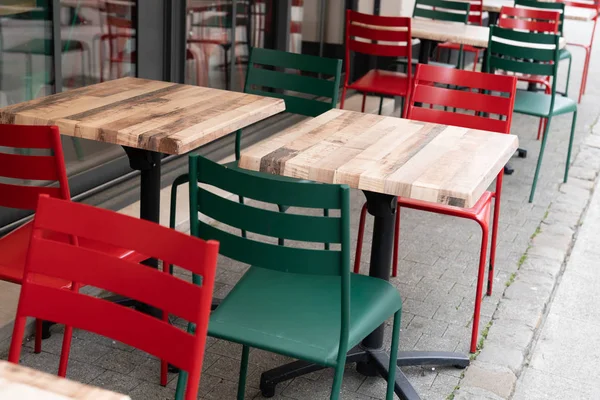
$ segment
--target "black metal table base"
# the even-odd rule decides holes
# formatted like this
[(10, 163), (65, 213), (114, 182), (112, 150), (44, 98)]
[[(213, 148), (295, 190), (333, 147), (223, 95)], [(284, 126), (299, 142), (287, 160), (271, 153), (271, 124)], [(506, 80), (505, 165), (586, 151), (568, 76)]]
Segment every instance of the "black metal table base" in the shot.
[[(275, 393), (275, 386), (279, 383), (326, 368), (320, 365), (304, 361), (297, 361), (265, 372), (261, 375), (260, 388), (263, 397), (273, 397)], [(381, 349), (368, 349), (358, 346), (349, 351), (347, 358), (347, 363), (357, 363), (357, 371), (368, 376), (380, 376), (387, 380), (389, 368), (389, 355)], [(433, 365), (440, 366), (450, 366), (463, 369), (469, 365), (469, 358), (462, 354), (446, 352), (400, 352), (396, 362), (399, 367), (405, 366)], [(398, 367), (396, 371), (395, 384), (395, 392), (402, 400), (414, 400), (420, 398), (402, 371)]]

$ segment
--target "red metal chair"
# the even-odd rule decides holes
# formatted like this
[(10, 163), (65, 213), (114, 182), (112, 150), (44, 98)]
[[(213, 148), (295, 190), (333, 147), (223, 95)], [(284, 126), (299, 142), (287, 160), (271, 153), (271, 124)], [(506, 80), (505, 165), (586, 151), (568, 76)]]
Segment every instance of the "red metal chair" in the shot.
[[(72, 328), (76, 327), (114, 339), (161, 358), (166, 385), (166, 361), (189, 373), (189, 378), (185, 400), (196, 399), (199, 383), (211, 305), (219, 242), (201, 240), (153, 223), (97, 208), (64, 200), (40, 197), (27, 258), (24, 281), (20, 296), (10, 350), (9, 362), (19, 363), (23, 336), (27, 317), (34, 317), (66, 324), (65, 337), (62, 348), (60, 366), (64, 371), (69, 355)], [(163, 272), (98, 251), (78, 246), (83, 238), (112, 247), (127, 247), (163, 260), (165, 266), (171, 263), (203, 277), (201, 286), (180, 279)], [(129, 308), (77, 292), (80, 285), (90, 285), (129, 297), (164, 311), (162, 320)], [(38, 274), (67, 282), (74, 282), (71, 291), (41, 284), (34, 279)], [(197, 325), (194, 335), (168, 323), (168, 314), (173, 314)], [(70, 242), (57, 241), (47, 237), (47, 231), (71, 237)]]
[(578, 103), (580, 103), (582, 96), (585, 92), (589, 68), (590, 60), (597, 20), (600, 13), (600, 0), (586, 1), (588, 0), (577, 1), (563, 0), (559, 0), (567, 6), (595, 10), (595, 15), (593, 19), (593, 26), (590, 38), (589, 44), (573, 43), (566, 43), (571, 46), (582, 47), (585, 51), (584, 69), (580, 86), (580, 91), (578, 99)]
[[(407, 111), (407, 119), (497, 132), (507, 134), (510, 130), (516, 87), (516, 78), (511, 76), (497, 75), (418, 64), (416, 71), (414, 83)], [(475, 352), (477, 348), (478, 325), (488, 244), (489, 223), (492, 199), (495, 198), (487, 292), (490, 296), (492, 292), (503, 170), (497, 175), (495, 192), (486, 191), (472, 208), (463, 208), (403, 198), (398, 197), (398, 208), (396, 212), (395, 242), (393, 253), (393, 276), (397, 276), (400, 217), (400, 208), (404, 207), (474, 220), (482, 227), (482, 237), (470, 352)], [(365, 221), (367, 208), (365, 203), (361, 211), (354, 269), (355, 274), (359, 272)], [(470, 113), (444, 111), (441, 107), (465, 110)], [(481, 113), (488, 113), (497, 117), (484, 117)], [(439, 87), (435, 84), (451, 85), (447, 87)], [(500, 96), (491, 92), (501, 92), (505, 96)], [(430, 108), (426, 105), (433, 105), (439, 108)], [(421, 103), (421, 107), (414, 104)], [(466, 92), (465, 88), (472, 89)]]
[[(0, 146), (21, 149), (32, 149), (52, 151), (52, 155), (32, 155), (0, 153), (0, 177), (25, 181), (21, 183), (0, 183), (0, 206), (35, 211), (38, 195), (43, 194), (66, 200), (70, 197), (59, 130), (54, 126), (0, 125)], [(24, 275), (25, 261), (33, 223), (29, 222), (0, 238), (0, 280), (22, 284)], [(80, 245), (108, 253), (115, 257), (129, 260), (133, 262), (139, 262), (147, 258), (131, 250), (108, 246), (86, 240), (82, 240)], [(36, 277), (33, 281), (49, 286), (59, 288), (67, 288), (71, 286), (70, 280), (41, 277)], [(39, 318), (36, 322), (35, 343), (35, 353), (41, 352), (42, 322)], [(48, 233), (47, 237), (57, 240), (68, 241), (68, 236), (56, 233)], [(31, 185), (26, 181), (49, 181), (48, 185)]]
[[(531, 32), (538, 32), (554, 34), (558, 33), (560, 29), (561, 17), (559, 11), (548, 11), (539, 9), (519, 8), (502, 6), (498, 22), (498, 26), (504, 28), (520, 30)], [(550, 94), (552, 86), (551, 85), (550, 76), (526, 75), (516, 75), (518, 80), (530, 83), (544, 85), (546, 94)], [(539, 122), (537, 139), (539, 140), (542, 133), (545, 129), (546, 120), (542, 117)]]
[[(412, 57), (411, 30), (411, 19), (403, 17), (388, 17), (363, 14), (348, 9), (346, 17), (345, 63), (346, 70), (340, 108), (344, 108), (345, 98), (347, 89), (353, 89), (363, 94), (362, 113), (364, 111), (367, 92), (382, 95), (408, 97), (411, 84), (411, 68), (407, 68), (407, 74), (404, 73), (374, 69), (350, 84), (351, 67), (350, 60), (350, 52), (386, 57), (405, 57), (410, 61)], [(407, 106), (403, 105), (402, 116)], [(379, 111), (381, 114), (381, 103)]]
[[(483, 0), (469, 0), (470, 5), (468, 19), (469, 24), (481, 26), (483, 21)], [(479, 59), (480, 52), (484, 49), (468, 45), (463, 45), (463, 51), (465, 52), (474, 53), (473, 71), (476, 71), (476, 67)], [(462, 45), (450, 42), (447, 42), (437, 45), (437, 59), (439, 62), (441, 49), (460, 51), (461, 46)], [(464, 65), (464, 54), (462, 59)]]

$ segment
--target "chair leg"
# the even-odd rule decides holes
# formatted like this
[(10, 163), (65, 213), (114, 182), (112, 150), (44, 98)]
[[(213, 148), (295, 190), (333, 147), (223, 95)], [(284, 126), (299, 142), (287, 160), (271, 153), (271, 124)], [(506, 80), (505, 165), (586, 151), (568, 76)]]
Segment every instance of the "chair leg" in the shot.
[(476, 68), (478, 63), (479, 57), (479, 50), (475, 50), (474, 54), (473, 71), (476, 72)]
[(345, 85), (344, 86), (342, 90), (342, 93), (340, 103), (340, 109), (344, 109), (345, 100), (347, 89)]
[(568, 175), (569, 171), (571, 154), (572, 150), (572, 145), (573, 145), (575, 129), (577, 114), (576, 110), (573, 114), (573, 116), (570, 135), (567, 156), (564, 177), (564, 183), (566, 183), (568, 179)]
[(586, 56), (584, 73), (583, 82), (583, 87), (582, 92), (584, 95), (586, 90), (587, 84), (587, 80), (589, 72), (589, 66), (591, 59), (591, 47), (587, 48), (586, 49)]
[(395, 226), (394, 237), (393, 254), (392, 265), (392, 277), (397, 277), (398, 263), (398, 255), (399, 249), (398, 251), (400, 236), (400, 216), (401, 210), (399, 205), (397, 205), (396, 210)]
[(497, 240), (501, 199), (502, 184), (504, 172), (502, 169), (496, 178), (496, 188), (494, 196), (494, 211), (492, 223), (492, 228), (491, 245), (488, 278), (487, 295), (491, 296), (492, 294), (494, 275)]
[(565, 97), (568, 97), (568, 91), (569, 87), (570, 77), (572, 62), (572, 57), (569, 57), (568, 60), (568, 68), (566, 84), (565, 89)]
[(541, 140), (540, 139), (542, 135), (543, 130), (544, 132), (545, 126), (544, 126), (546, 119), (544, 118), (540, 118), (538, 128), (537, 140)]
[(380, 100), (378, 114), (379, 115), (381, 115), (382, 111), (383, 104), (384, 98), (382, 95), (380, 98)]
[(367, 204), (365, 203), (362, 208), (359, 221), (359, 225), (357, 239), (357, 244), (355, 256), (354, 273), (358, 274), (360, 271), (360, 266), (362, 250), (363, 240), (364, 234), (365, 224), (367, 209)]
[(35, 324), (35, 340), (34, 353), (40, 353), (42, 349), (42, 339), (43, 321), (40, 319), (36, 319)]
[(61, 355), (60, 359), (59, 364), (58, 376), (62, 377), (66, 377), (69, 356), (72, 338), (72, 332), (73, 328), (70, 326), (65, 326), (65, 330), (63, 338), (63, 342), (61, 351)]
[(244, 400), (245, 394), (245, 389), (247, 373), (249, 353), (249, 347), (244, 344), (242, 351), (242, 355), (241, 359), (238, 385), (237, 398), (239, 400)]
[(543, 136), (539, 155), (533, 181), (529, 199), (529, 203), (533, 202), (534, 195), (541, 166), (544, 152), (547, 140), (547, 136), (548, 136), (551, 119), (552, 118), (548, 117), (545, 128)]
[(583, 95), (585, 91), (585, 83), (586, 83), (589, 64), (589, 49), (585, 47), (586, 56), (585, 54), (584, 68), (581, 80), (580, 86), (580, 90), (579, 94), (578, 103), (580, 103)]
[(343, 378), (344, 371), (345, 367), (345, 363), (338, 363), (335, 369), (335, 374), (330, 396), (330, 400), (338, 400), (340, 395)]
[(401, 319), (401, 310), (398, 310), (394, 315), (391, 346), (390, 353), (390, 361), (388, 374), (387, 385), (386, 400), (393, 400), (394, 398), (395, 380), (397, 364), (398, 344), (400, 331)]
[(361, 110), (362, 113), (364, 113), (366, 104), (366, 93), (364, 93), (363, 96)]
[(479, 328), (480, 311), (482, 298), (483, 287), (483, 283), (485, 275), (486, 254), (487, 250), (489, 232), (488, 228), (489, 214), (489, 207), (488, 209), (488, 216), (487, 221), (479, 221), (482, 229), (482, 237), (480, 258), (477, 282), (476, 294), (474, 311), (470, 352), (474, 354), (477, 350), (477, 344)]

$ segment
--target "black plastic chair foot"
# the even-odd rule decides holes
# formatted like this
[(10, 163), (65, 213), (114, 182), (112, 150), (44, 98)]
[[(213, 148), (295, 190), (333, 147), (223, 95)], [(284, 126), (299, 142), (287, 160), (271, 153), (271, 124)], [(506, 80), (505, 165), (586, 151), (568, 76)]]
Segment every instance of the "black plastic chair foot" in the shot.
[(518, 157), (521, 158), (526, 158), (527, 156), (527, 150), (523, 149), (518, 149), (517, 152)]
[(513, 168), (508, 164), (504, 166), (504, 174), (507, 175), (512, 175), (514, 172), (514, 168)]

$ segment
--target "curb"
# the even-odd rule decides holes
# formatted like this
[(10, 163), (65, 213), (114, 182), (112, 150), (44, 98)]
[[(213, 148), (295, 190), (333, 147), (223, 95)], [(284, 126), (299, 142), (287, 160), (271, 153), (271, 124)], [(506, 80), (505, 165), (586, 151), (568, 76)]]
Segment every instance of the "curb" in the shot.
[(558, 196), (554, 199), (537, 229), (531, 237), (529, 247), (519, 261), (517, 270), (506, 283), (506, 288), (487, 328), (478, 353), (474, 355), (472, 363), (465, 371), (460, 382), (448, 399), (461, 400), (481, 399), (486, 400), (509, 399), (513, 393), (517, 380), (527, 361), (535, 337), (545, 318), (558, 283), (566, 265), (577, 235), (581, 220), (589, 205), (600, 170), (600, 136), (596, 136), (593, 130), (584, 140), (571, 166), (568, 183), (560, 185)]

